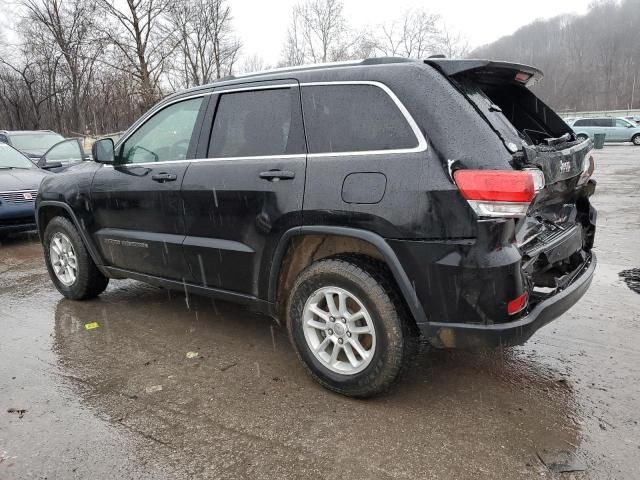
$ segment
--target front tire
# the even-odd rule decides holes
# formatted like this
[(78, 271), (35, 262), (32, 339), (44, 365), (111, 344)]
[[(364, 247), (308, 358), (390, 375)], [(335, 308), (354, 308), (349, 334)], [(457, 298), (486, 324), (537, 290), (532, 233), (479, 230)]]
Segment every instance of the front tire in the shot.
[(55, 217), (48, 223), (43, 236), (43, 242), (45, 261), (50, 277), (58, 291), (67, 298), (74, 300), (82, 300), (94, 298), (101, 294), (107, 287), (109, 279), (100, 272), (91, 258), (75, 226), (66, 217)]
[(640, 146), (640, 134), (637, 134), (633, 136), (631, 140), (632, 140), (633, 144), (637, 146)]
[(396, 294), (383, 265), (357, 258), (330, 258), (313, 263), (300, 274), (293, 286), (287, 308), (287, 322), (290, 338), (301, 360), (314, 379), (323, 386), (342, 395), (364, 398), (382, 393), (394, 383), (415, 353), (416, 339), (408, 323), (403, 305)]

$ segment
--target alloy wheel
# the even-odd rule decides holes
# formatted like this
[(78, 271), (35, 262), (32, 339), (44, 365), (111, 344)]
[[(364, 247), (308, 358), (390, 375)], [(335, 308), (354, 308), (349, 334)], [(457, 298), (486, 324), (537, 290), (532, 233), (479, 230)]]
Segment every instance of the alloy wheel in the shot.
[(376, 345), (376, 332), (371, 316), (362, 302), (352, 293), (342, 288), (330, 286), (317, 289), (309, 298), (305, 304), (303, 312), (303, 331), (308, 346), (315, 357), (327, 368), (333, 372), (345, 375), (352, 375), (362, 371), (368, 366), (374, 356)]
[(52, 237), (50, 243), (50, 259), (52, 267), (57, 278), (64, 286), (71, 286), (76, 281), (77, 277), (78, 265), (76, 253), (70, 240), (63, 232), (56, 232)]

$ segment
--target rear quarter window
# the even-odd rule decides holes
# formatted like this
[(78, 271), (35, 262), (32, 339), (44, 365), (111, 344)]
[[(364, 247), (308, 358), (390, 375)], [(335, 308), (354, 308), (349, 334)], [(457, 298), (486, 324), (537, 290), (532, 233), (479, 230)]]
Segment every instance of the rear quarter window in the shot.
[(303, 108), (309, 153), (324, 153), (353, 152), (410, 149), (418, 146), (418, 140), (407, 120), (391, 97), (380, 87), (373, 85), (314, 85), (302, 87)]

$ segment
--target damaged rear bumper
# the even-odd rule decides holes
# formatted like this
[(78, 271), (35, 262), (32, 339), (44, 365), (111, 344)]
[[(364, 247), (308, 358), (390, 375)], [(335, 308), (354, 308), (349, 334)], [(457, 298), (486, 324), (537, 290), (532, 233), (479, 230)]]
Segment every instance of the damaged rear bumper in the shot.
[(543, 300), (532, 308), (527, 315), (513, 322), (487, 325), (431, 322), (419, 325), (423, 336), (436, 348), (489, 348), (501, 346), (510, 346), (523, 344), (539, 329), (564, 313), (580, 299), (590, 286), (596, 267), (596, 256), (592, 252), (590, 257), (582, 267), (582, 272), (569, 284), (562, 290), (554, 295)]

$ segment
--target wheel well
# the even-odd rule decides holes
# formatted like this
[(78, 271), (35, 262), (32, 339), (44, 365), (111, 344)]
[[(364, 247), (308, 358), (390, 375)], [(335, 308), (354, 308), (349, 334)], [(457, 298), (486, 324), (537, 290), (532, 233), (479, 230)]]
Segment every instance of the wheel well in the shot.
[(44, 232), (49, 222), (54, 218), (60, 216), (65, 217), (73, 223), (73, 220), (69, 214), (64, 208), (56, 206), (44, 206), (38, 210), (38, 231), (41, 239), (43, 238)]
[[(314, 262), (325, 258), (334, 257), (338, 255), (351, 254), (370, 258), (387, 266), (385, 258), (375, 245), (364, 240), (357, 238), (339, 235), (330, 235), (308, 234), (302, 236), (294, 237), (290, 242), (281, 263), (278, 280), (276, 293), (277, 311), (281, 313), (285, 311), (285, 304), (295, 280), (302, 270)], [(404, 299), (393, 276), (389, 273), (389, 278), (404, 304)]]

